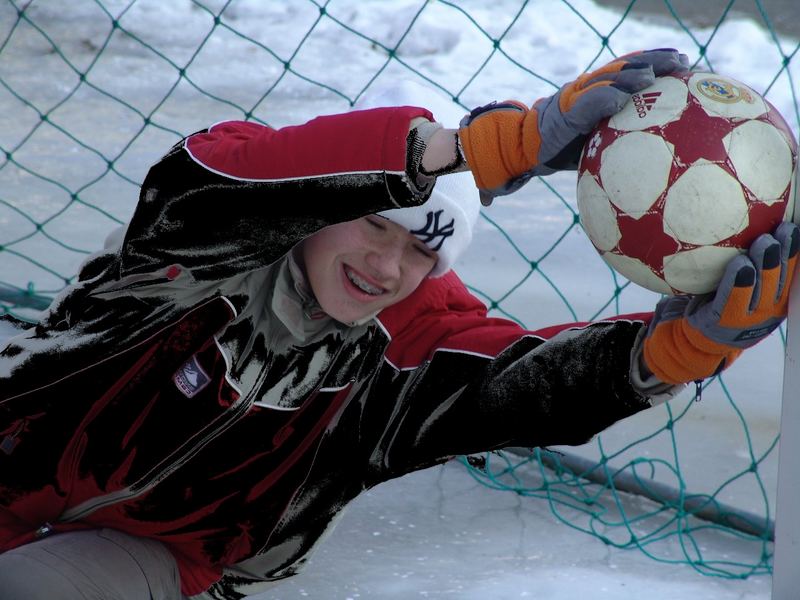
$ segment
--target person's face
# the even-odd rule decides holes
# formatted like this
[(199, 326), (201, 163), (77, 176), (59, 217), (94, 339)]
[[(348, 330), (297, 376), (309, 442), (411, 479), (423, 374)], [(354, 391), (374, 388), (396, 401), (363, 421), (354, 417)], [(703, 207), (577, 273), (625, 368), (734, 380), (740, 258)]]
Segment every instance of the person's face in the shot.
[(360, 320), (402, 300), (414, 291), (437, 263), (437, 255), (404, 228), (382, 217), (371, 215), (356, 220), (329, 226), (315, 233), (303, 242), (302, 253), (310, 286), (323, 311), (340, 322), (351, 323)]

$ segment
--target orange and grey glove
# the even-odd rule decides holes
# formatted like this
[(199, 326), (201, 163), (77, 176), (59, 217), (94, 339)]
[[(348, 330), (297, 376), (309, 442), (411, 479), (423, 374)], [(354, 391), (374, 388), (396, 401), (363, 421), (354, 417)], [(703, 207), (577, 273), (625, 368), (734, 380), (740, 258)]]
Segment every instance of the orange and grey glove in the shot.
[(493, 197), (508, 194), (518, 189), (534, 176), (547, 175), (556, 171), (577, 169), (580, 153), (587, 136), (601, 120), (620, 111), (632, 94), (654, 84), (655, 77), (687, 69), (688, 58), (673, 49), (659, 49), (634, 53), (621, 57), (594, 71), (582, 75), (550, 97), (539, 99), (530, 110), (524, 104), (514, 101), (497, 102), (474, 109), (460, 123), (459, 138), (463, 152), (485, 205), (490, 204)]
[(800, 230), (795, 224), (784, 222), (771, 234), (760, 235), (751, 246), (747, 255), (738, 255), (729, 262), (714, 295), (698, 296), (672, 296), (662, 299), (658, 304), (644, 340), (642, 354), (646, 368), (664, 383), (677, 384), (700, 380), (715, 375), (725, 369), (746, 349), (761, 341), (779, 326), (786, 316), (789, 292), (800, 245)]

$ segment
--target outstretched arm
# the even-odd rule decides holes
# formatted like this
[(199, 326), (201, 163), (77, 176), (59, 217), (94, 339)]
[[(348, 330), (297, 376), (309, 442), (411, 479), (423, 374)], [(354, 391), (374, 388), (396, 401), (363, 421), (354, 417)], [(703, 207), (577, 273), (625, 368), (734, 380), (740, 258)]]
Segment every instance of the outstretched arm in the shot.
[(651, 390), (640, 389), (632, 382), (632, 353), (640, 333), (645, 330), (651, 314), (632, 315), (593, 323), (572, 323), (529, 332), (511, 321), (487, 317), (485, 306), (451, 273), (441, 279), (426, 281), (420, 298), (437, 296), (447, 303), (447, 309), (413, 305), (417, 298), (386, 310), (378, 318), (393, 340), (386, 353), (386, 372), (373, 392), (387, 398), (398, 398), (397, 403), (386, 402), (393, 412), (390, 432), (382, 436), (369, 462), (376, 482), (440, 462), (453, 456), (512, 446), (536, 446), (583, 443), (614, 422), (669, 398), (683, 387), (667, 385)]

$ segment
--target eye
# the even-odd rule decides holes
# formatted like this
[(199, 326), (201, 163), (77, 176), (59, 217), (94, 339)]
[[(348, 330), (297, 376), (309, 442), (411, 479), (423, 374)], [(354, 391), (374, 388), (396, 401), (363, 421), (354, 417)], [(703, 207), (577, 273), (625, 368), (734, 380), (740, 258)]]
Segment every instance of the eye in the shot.
[(366, 217), (365, 219), (367, 223), (368, 223), (374, 228), (382, 231), (386, 230), (386, 226), (378, 220), (375, 218)]
[(414, 249), (425, 257), (429, 259), (435, 259), (434, 253), (426, 246), (419, 244), (415, 244)]

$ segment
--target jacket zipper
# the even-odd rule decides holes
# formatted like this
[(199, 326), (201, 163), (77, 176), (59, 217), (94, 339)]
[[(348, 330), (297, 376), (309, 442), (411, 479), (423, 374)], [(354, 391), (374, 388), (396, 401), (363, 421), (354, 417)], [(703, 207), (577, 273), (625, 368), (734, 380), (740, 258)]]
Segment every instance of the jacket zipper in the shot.
[(166, 468), (140, 482), (129, 487), (87, 500), (80, 504), (64, 511), (55, 523), (67, 523), (82, 519), (97, 510), (104, 507), (140, 496), (152, 489), (161, 481), (177, 470), (205, 446), (223, 433), (238, 421), (252, 405), (255, 394), (252, 392), (248, 395), (239, 399), (226, 410), (226, 416), (231, 415), (221, 426), (207, 434), (179, 457), (171, 462)]

